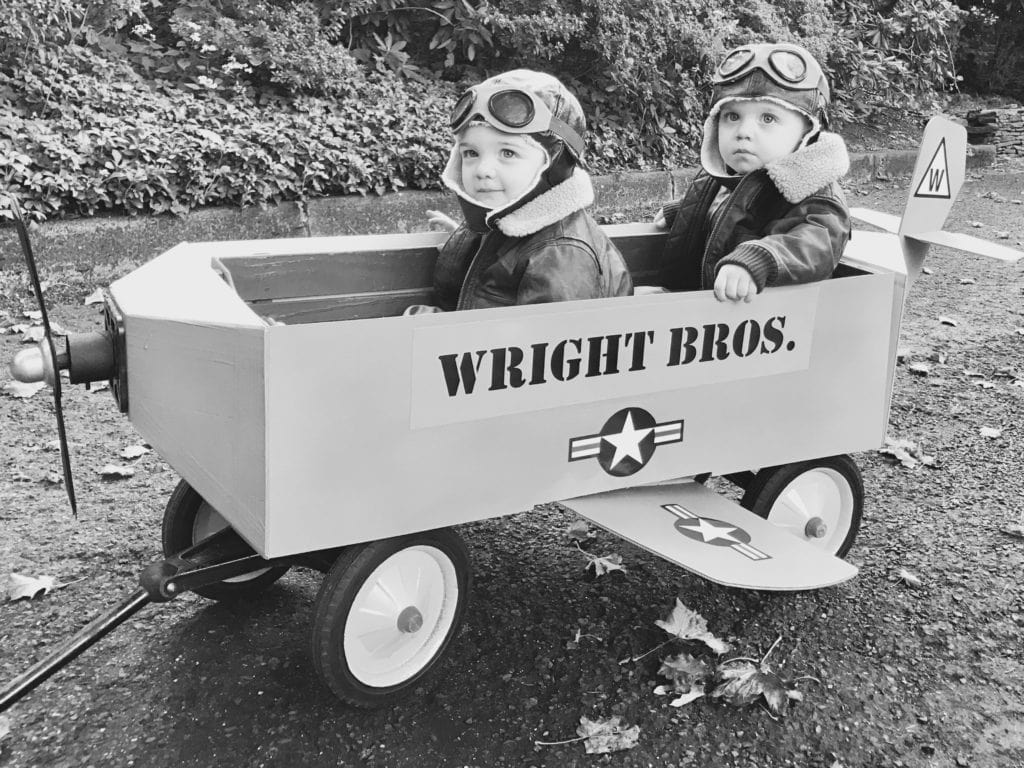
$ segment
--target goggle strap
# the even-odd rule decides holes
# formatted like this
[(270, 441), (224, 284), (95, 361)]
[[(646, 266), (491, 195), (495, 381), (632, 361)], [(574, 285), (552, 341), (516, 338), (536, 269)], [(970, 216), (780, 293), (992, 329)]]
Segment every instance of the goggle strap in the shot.
[(582, 158), (585, 148), (585, 144), (582, 138), (569, 124), (552, 115), (548, 131), (549, 130), (554, 133), (565, 142), (574, 153), (577, 158)]

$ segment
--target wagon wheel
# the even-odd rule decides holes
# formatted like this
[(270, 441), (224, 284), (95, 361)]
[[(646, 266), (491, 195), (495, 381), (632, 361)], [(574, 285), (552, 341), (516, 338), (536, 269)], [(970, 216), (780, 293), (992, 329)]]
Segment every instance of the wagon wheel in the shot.
[[(162, 547), (165, 558), (176, 554), (229, 525), (226, 520), (195, 491), (185, 480), (178, 483), (167, 504), (164, 515), (162, 529)], [(247, 598), (259, 593), (282, 576), (288, 570), (287, 566), (261, 569), (193, 590), (199, 595), (216, 600), (229, 600)]]
[(851, 547), (859, 529), (862, 517), (864, 494), (861, 474), (855, 462), (847, 454), (761, 469), (747, 486), (741, 505), (770, 522), (806, 540), (838, 557), (843, 557)]
[(470, 583), (469, 557), (463, 540), (451, 529), (441, 529), (346, 547), (325, 577), (316, 599), (312, 638), (313, 661), (320, 676), (339, 698), (361, 708), (387, 705), (407, 694), (439, 662), (457, 631), (466, 606)]

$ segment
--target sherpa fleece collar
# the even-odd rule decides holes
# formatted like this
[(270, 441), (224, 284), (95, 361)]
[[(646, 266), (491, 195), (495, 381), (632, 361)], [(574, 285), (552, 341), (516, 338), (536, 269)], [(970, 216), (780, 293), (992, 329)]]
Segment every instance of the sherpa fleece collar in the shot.
[(766, 166), (767, 173), (779, 191), (788, 202), (794, 204), (808, 197), (829, 184), (839, 181), (849, 170), (850, 162), (845, 143), (838, 134), (823, 131), (815, 142)]
[[(826, 186), (841, 179), (848, 172), (850, 163), (845, 142), (839, 134), (821, 131), (816, 140), (767, 165), (765, 169), (769, 177), (786, 200), (793, 205)], [(706, 141), (702, 153), (702, 167), (711, 175), (721, 180), (739, 177), (728, 172), (717, 148), (716, 137), (714, 157), (710, 159)]]
[(509, 237), (524, 237), (535, 233), (575, 212), (590, 206), (594, 201), (594, 192), (589, 174), (577, 167), (570, 178), (552, 188), (496, 222), (497, 228)]
[[(485, 212), (483, 219), (489, 229), (497, 228), (508, 236), (523, 237), (534, 233), (574, 212), (590, 206), (595, 199), (590, 176), (577, 165), (569, 178), (516, 209), (516, 203), (535, 189), (551, 161), (545, 163), (523, 196), (497, 209), (492, 209), (483, 205), (466, 192), (462, 185), (461, 174), (461, 158), (454, 146), (442, 177), (443, 184), (463, 200)], [(503, 214), (508, 208), (515, 208), (511, 213)]]

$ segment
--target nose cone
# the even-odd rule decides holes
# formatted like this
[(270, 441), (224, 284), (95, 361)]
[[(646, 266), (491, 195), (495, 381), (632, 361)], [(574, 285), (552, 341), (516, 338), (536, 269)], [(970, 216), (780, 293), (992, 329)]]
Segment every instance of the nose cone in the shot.
[(10, 374), (18, 381), (25, 383), (32, 383), (44, 381), (46, 370), (44, 363), (44, 353), (40, 346), (36, 345), (17, 353), (9, 365)]

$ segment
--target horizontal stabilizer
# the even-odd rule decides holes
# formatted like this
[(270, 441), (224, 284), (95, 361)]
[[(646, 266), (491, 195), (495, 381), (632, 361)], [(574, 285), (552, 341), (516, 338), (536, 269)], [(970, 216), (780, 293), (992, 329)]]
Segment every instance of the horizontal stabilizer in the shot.
[(910, 237), (915, 240), (952, 248), (971, 253), (1009, 262), (1015, 262), (1024, 256), (1024, 252), (983, 239), (962, 233), (942, 231), (916, 233)]
[(877, 227), (891, 233), (895, 233), (899, 230), (900, 220), (899, 216), (863, 208), (850, 208), (850, 214), (854, 218)]
[[(943, 246), (1012, 263), (1024, 257), (1024, 252), (966, 234), (939, 230), (904, 235), (911, 239), (931, 244)], [(898, 233), (901, 219), (897, 216), (864, 208), (851, 208), (850, 213), (853, 218), (892, 233)]]
[(640, 486), (565, 500), (560, 503), (600, 526), (635, 544), (711, 581), (729, 586), (763, 590), (794, 591), (835, 585), (856, 575), (857, 568), (809, 542), (790, 533), (697, 483), (687, 482), (682, 484)]

